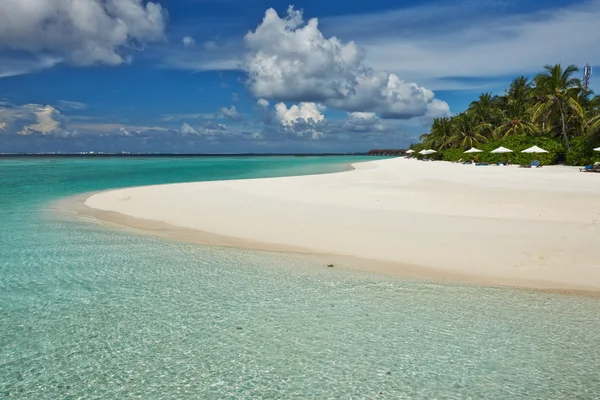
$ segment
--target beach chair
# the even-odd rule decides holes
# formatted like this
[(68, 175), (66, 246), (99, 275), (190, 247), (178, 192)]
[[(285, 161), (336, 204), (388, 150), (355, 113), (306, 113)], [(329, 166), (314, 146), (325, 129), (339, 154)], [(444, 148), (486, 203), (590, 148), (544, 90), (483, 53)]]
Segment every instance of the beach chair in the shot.
[(584, 168), (580, 168), (580, 171), (585, 172), (595, 172), (600, 173), (600, 162), (599, 162), (597, 163), (596, 163), (592, 166), (585, 166)]
[(479, 166), (487, 166), (491, 165), (487, 162), (480, 162), (482, 163), (477, 163), (474, 165)]
[(535, 160), (531, 162), (533, 163), (522, 165), (519, 166), (522, 168), (540, 168), (541, 166), (541, 165), (540, 161), (536, 160)]

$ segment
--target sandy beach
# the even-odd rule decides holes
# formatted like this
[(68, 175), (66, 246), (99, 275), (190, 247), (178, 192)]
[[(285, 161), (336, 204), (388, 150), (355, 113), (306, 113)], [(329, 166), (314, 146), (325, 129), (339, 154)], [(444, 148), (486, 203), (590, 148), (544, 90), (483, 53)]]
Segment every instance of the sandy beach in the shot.
[(82, 212), (102, 220), (168, 237), (202, 243), (268, 250), (318, 254), (324, 261), (376, 272), (501, 285), (549, 289), (600, 290), (600, 178), (597, 174), (579, 173), (575, 167), (549, 166), (537, 169), (524, 169), (513, 166), (475, 166), (398, 158), (355, 164), (352, 171), (332, 174), (294, 177), (176, 184), (130, 188), (97, 193), (86, 199)]

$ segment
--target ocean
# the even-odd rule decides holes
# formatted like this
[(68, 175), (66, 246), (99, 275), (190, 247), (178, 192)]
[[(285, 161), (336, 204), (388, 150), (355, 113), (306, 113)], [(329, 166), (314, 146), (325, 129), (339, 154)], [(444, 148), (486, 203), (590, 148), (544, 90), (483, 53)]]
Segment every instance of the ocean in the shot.
[(301, 256), (195, 245), (151, 237), (79, 220), (54, 209), (55, 202), (68, 196), (111, 188), (177, 182), (297, 175), (344, 171), (349, 163), (368, 160), (364, 157), (190, 157), (186, 158), (118, 157), (110, 158), (0, 158), (0, 398), (29, 399), (302, 399), (600, 399), (600, 300), (596, 298), (398, 278), (332, 268)]

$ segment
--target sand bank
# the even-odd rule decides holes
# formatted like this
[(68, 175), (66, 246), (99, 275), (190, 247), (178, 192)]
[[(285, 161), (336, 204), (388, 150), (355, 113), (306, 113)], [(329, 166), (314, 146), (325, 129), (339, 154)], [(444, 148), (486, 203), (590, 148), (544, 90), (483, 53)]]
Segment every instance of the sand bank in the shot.
[(99, 193), (87, 198), (83, 212), (100, 219), (170, 237), (204, 243), (270, 250), (314, 253), (362, 269), (402, 275), (414, 275), (535, 288), (600, 290), (600, 176), (576, 172), (575, 168), (555, 166), (537, 169), (497, 166), (479, 167), (439, 162), (426, 162), (404, 159), (388, 159), (356, 164), (353, 171), (327, 175), (177, 184), (130, 188)]

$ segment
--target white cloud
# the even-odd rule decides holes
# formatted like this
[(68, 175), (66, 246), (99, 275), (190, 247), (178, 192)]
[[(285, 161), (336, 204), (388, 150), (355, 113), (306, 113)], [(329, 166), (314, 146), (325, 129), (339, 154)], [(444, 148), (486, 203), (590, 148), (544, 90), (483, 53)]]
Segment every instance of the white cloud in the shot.
[(365, 51), (365, 61), (376, 68), (389, 70), (407, 79), (414, 80), (438, 90), (471, 89), (482, 90), (493, 85), (505, 86), (504, 79), (522, 74), (534, 74), (540, 72), (543, 65), (556, 63), (600, 65), (600, 42), (597, 35), (600, 16), (600, 0), (575, 2), (563, 7), (554, 7), (548, 3), (539, 3), (543, 8), (533, 12), (526, 10), (517, 3), (492, 1), (475, 2), (467, 0), (460, 2), (445, 2), (364, 15), (352, 15), (327, 18), (323, 23), (327, 32), (345, 37), (354, 37)]
[(448, 117), (452, 115), (452, 113), (447, 103), (434, 99), (428, 106), (427, 111), (424, 116), (419, 118), (421, 125), (429, 128), (435, 118)]
[(283, 126), (291, 126), (301, 121), (305, 123), (314, 123), (325, 120), (325, 118), (321, 111), (324, 107), (313, 102), (303, 102), (298, 105), (293, 105), (288, 109), (286, 105), (282, 102), (275, 105), (275, 109), (276, 115)]
[(269, 102), (265, 99), (261, 98), (259, 99), (258, 99), (256, 104), (260, 107), (261, 107), (265, 108), (269, 106)]
[(382, 70), (374, 70), (364, 65), (362, 50), (353, 42), (344, 43), (336, 37), (325, 38), (319, 29), (317, 19), (312, 19), (305, 24), (300, 11), (290, 8), (286, 17), (280, 18), (273, 8), (266, 11), (264, 19), (254, 32), (249, 32), (245, 37), (245, 42), (248, 52), (244, 66), (249, 76), (247, 83), (250, 90), (256, 97), (269, 97), (284, 101), (322, 102), (333, 107), (351, 111), (365, 111), (378, 113), (387, 118), (408, 118), (425, 115), (428, 106), (434, 99), (434, 93), (430, 90), (402, 80), (397, 76)]
[(192, 47), (196, 44), (195, 40), (190, 36), (185, 36), (182, 40), (183, 45), (187, 48)]
[(351, 112), (353, 113), (349, 113), (349, 118), (353, 120), (370, 120), (376, 118), (376, 114), (372, 112)]
[(221, 117), (229, 119), (235, 121), (239, 120), (244, 116), (237, 109), (234, 105), (233, 105), (229, 107), (231, 108), (221, 107), (220, 111)]
[(45, 0), (1, 0), (0, 5), (0, 49), (4, 48), (61, 59), (77, 65), (89, 65), (98, 63), (116, 65), (128, 61), (130, 50), (141, 48), (147, 43), (163, 40), (166, 21), (166, 12), (159, 4), (152, 2), (143, 3), (139, 0)]
[(235, 102), (239, 101), (239, 94), (237, 93), (232, 93), (232, 101), (236, 101)]
[(353, 112), (348, 114), (348, 118), (343, 125), (343, 129), (353, 132), (370, 133), (377, 133), (384, 132), (390, 128), (387, 126), (379, 119), (375, 113), (371, 112)]
[(22, 130), (17, 133), (21, 135), (30, 135), (36, 133), (40, 133), (43, 135), (58, 135), (65, 136), (69, 133), (63, 129), (62, 124), (60, 120), (61, 116), (59, 111), (50, 105), (43, 106), (37, 105), (28, 105), (24, 106), (31, 111), (31, 113), (35, 115), (36, 123), (24, 126)]
[(25, 136), (30, 135), (59, 136), (63, 137), (73, 135), (64, 126), (66, 119), (58, 110), (50, 105), (29, 104), (23, 105), (16, 105), (7, 102), (0, 104), (0, 128), (4, 134), (17, 134)]
[(182, 134), (191, 135), (198, 135), (198, 133), (193, 127), (186, 123), (185, 123), (181, 126), (180, 131)]

